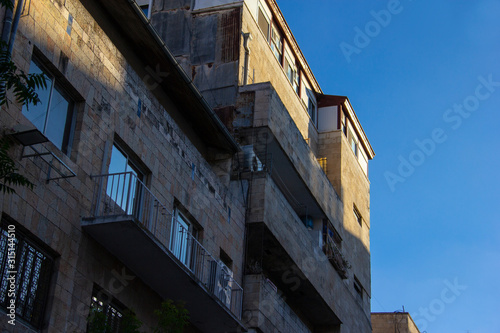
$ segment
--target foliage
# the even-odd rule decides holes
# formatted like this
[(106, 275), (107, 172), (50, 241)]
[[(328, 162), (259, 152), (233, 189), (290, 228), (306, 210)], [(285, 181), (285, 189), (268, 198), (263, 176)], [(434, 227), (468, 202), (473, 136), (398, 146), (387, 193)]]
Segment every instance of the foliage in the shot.
[(107, 320), (105, 313), (97, 308), (92, 308), (88, 318), (87, 319), (88, 323), (87, 330), (88, 333), (111, 333), (111, 328), (107, 325), (106, 318)]
[(142, 322), (136, 317), (135, 313), (129, 310), (127, 310), (123, 315), (120, 326), (120, 333), (140, 333), (139, 329), (142, 325)]
[(0, 191), (4, 193), (15, 193), (13, 186), (25, 186), (33, 190), (34, 184), (29, 181), (26, 177), (18, 173), (18, 169), (16, 168), (15, 163), (8, 154), (8, 151), (10, 147), (10, 141), (5, 137), (0, 140)]
[(0, 0), (0, 6), (5, 7), (8, 9), (13, 9), (14, 5), (13, 1), (11, 0)]
[[(105, 313), (99, 308), (93, 308), (87, 320), (88, 321), (87, 332), (90, 333), (113, 333), (112, 328)], [(140, 333), (139, 329), (142, 325), (142, 323), (136, 316), (134, 312), (128, 310), (123, 313), (122, 319), (119, 322), (119, 333)]]
[[(12, 90), (17, 101), (21, 104), (36, 104), (40, 102), (36, 89), (47, 88), (46, 77), (42, 74), (27, 74), (21, 70), (11, 61), (8, 46), (4, 41), (0, 41), (0, 106), (6, 104), (8, 107), (7, 96), (7, 91)], [(6, 138), (0, 139), (0, 191), (4, 193), (16, 193), (12, 186), (26, 186), (32, 189), (34, 186), (27, 178), (17, 172), (18, 170), (15, 166), (14, 162), (8, 154), (10, 143)], [(13, 9), (14, 4), (12, 0), (0, 0), (0, 6), (4, 7), (7, 9)]]
[(11, 61), (6, 42), (0, 41), (0, 81), (2, 85), (0, 88), (0, 105), (7, 104), (8, 106), (7, 95), (8, 91), (12, 90), (17, 102), (21, 104), (30, 104), (37, 105), (40, 101), (36, 89), (47, 89), (46, 76), (43, 74), (27, 74), (21, 70)]
[(154, 330), (155, 333), (182, 333), (184, 328), (188, 324), (189, 318), (189, 314), (188, 310), (184, 308), (184, 303), (174, 304), (172, 300), (168, 299), (161, 303), (161, 307), (159, 310), (155, 310), (155, 313), (159, 319), (157, 327)]

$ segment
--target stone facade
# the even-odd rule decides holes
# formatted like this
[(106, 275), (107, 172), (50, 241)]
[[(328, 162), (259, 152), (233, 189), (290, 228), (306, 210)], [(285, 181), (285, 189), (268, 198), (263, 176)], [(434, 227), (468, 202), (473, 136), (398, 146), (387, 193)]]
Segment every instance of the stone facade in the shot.
[[(245, 151), (233, 169), (232, 179), (242, 179), (248, 185), (247, 235), (245, 277), (253, 281), (250, 285), (258, 289), (244, 303), (244, 320), (248, 327), (262, 332), (285, 331), (297, 317), (302, 322), (292, 330), (309, 331), (370, 332), (370, 304), (369, 183), (367, 171), (360, 163), (361, 158), (372, 159), (374, 153), (346, 97), (324, 95), (274, 0), (196, 1), (194, 7), (187, 1), (160, 0), (153, 7), (152, 22), (168, 46), (175, 49), (174, 54)], [(266, 302), (266, 307), (255, 303), (263, 299), (259, 281), (262, 276), (275, 285), (281, 301)], [(266, 319), (273, 313), (281, 313), (281, 302), (286, 302), (296, 316), (287, 316), (284, 323)], [(327, 115), (332, 119), (344, 119), (346, 130), (342, 130), (340, 121), (324, 126), (318, 123), (318, 113), (333, 109), (336, 113)], [(238, 50), (226, 47), (237, 42)], [(172, 35), (174, 21), (179, 29)], [(351, 146), (352, 139), (357, 145), (353, 152)], [(336, 239), (334, 245), (327, 234)]]
[(396, 312), (392, 313), (371, 313), (371, 319), (372, 323), (373, 333), (390, 333), (394, 332), (409, 333), (420, 333), (420, 331), (415, 324), (412, 319), (409, 313), (403, 312)]
[[(120, 36), (119, 27), (105, 24), (114, 18), (106, 15), (99, 2), (71, 0), (65, 1), (36, 0), (30, 2), (29, 11), (20, 18), (12, 59), (26, 73), (34, 56), (75, 103), (72, 147), (65, 155), (52, 141), (37, 145), (36, 149), (51, 151), (75, 173), (76, 177), (47, 181), (48, 167), (39, 156), (20, 159), (22, 146), (16, 142), (9, 152), (20, 170), (35, 186), (33, 190), (19, 186), (14, 194), (0, 194), (2, 224), (14, 225), (54, 259), (44, 317), (36, 327), (30, 326), (19, 313), (15, 326), (11, 326), (6, 315), (0, 315), (0, 327), (10, 332), (42, 331), (47, 332), (85, 332), (93, 290), (97, 285), (126, 308), (133, 310), (143, 323), (142, 330), (151, 331), (157, 320), (153, 313), (164, 297), (144, 281), (139, 272), (131, 271), (120, 257), (108, 252), (106, 242), (99, 242), (82, 229), (82, 219), (92, 219), (96, 190), (100, 178), (92, 177), (108, 173), (113, 143), (117, 143), (145, 174), (143, 181), (170, 215), (178, 207), (197, 228), (199, 242), (217, 261), (223, 252), (227, 263), (229, 257), (235, 283), (243, 284), (244, 204), (240, 183), (228, 180), (231, 158), (236, 149), (228, 144), (225, 150), (209, 147), (210, 138), (182, 129), (182, 109), (171, 93), (151, 83), (147, 68), (156, 68), (144, 60), (147, 54), (135, 54), (135, 46)], [(34, 127), (19, 105), (9, 95), (9, 104), (2, 106), (1, 129), (2, 136), (11, 134), (18, 125)], [(193, 306), (199, 294), (190, 299), (182, 298), (193, 319), (197, 311)], [(140, 15), (126, 0), (115, 4), (126, 8), (140, 19)], [(153, 33), (144, 37), (158, 53)], [(182, 98), (198, 101), (202, 96), (194, 92)], [(199, 107), (197, 112), (194, 107), (191, 112), (208, 113), (213, 111)], [(214, 298), (212, 304), (231, 314), (230, 310), (218, 304)], [(200, 324), (192, 322), (189, 331), (197, 331)], [(174, 80), (168, 84), (184, 85), (183, 80)], [(239, 326), (237, 316), (230, 315), (235, 317), (233, 329)], [(165, 283), (169, 284), (169, 276), (162, 276)], [(185, 280), (194, 279), (187, 271)], [(114, 226), (117, 237), (122, 230)], [(218, 132), (225, 133), (221, 126)], [(140, 258), (147, 262), (150, 258)]]
[[(54, 88), (74, 104), (63, 146), (53, 140), (35, 146), (58, 157), (51, 167), (38, 156), (17, 158), (30, 149), (16, 142), (10, 151), (20, 169), (35, 185), (35, 189), (16, 188), (16, 194), (0, 194), (0, 205), (4, 240), (10, 224), (52, 262), (42, 320), (29, 325), (29, 315), (20, 310), (14, 331), (85, 332), (96, 289), (123, 310), (131, 309), (143, 323), (142, 330), (151, 331), (157, 320), (153, 313), (165, 298), (184, 301), (191, 317), (187, 332), (324, 332), (349, 333), (370, 332), (370, 307), (369, 180), (350, 141), (355, 137), (362, 151), (370, 160), (374, 154), (346, 97), (324, 95), (274, 0), (168, 0), (140, 1), (141, 8), (127, 0), (31, 0), (29, 10), (22, 15), (14, 44), (13, 61), (27, 73), (35, 63), (54, 79)], [(25, 128), (34, 128), (35, 118), (9, 95), (9, 104), (2, 106), (1, 135), (9, 137)], [(318, 113), (322, 106), (338, 108), (337, 120), (344, 114), (351, 133), (343, 132), (339, 122), (328, 130), (319, 130)], [(269, 19), (269, 29), (275, 29), (280, 37), (280, 52), (273, 45), (259, 18), (259, 12)], [(124, 157), (126, 168), (121, 172), (116, 171), (113, 153)], [(46, 181), (57, 169), (73, 177)], [(1, 316), (0, 328), (12, 330), (7, 316)], [(150, 20), (140, 12), (144, 3)], [(4, 298), (0, 311), (8, 311)], [(39, 130), (49, 136), (44, 124)]]
[[(248, 181), (250, 192), (248, 199), (246, 265), (247, 274), (263, 274), (271, 281), (309, 329), (315, 331), (370, 332), (370, 305), (369, 184), (367, 173), (357, 160), (364, 156), (373, 157), (373, 152), (354, 113), (336, 97), (324, 96), (291, 33), (275, 1), (198, 1), (193, 9), (186, 2), (183, 6), (176, 1), (162, 0), (153, 8), (152, 23), (161, 30), (167, 45), (176, 46), (181, 40), (184, 48), (176, 53), (176, 57), (190, 73), (193, 80), (246, 151), (241, 167), (233, 170), (233, 179), (243, 179)], [(340, 124), (333, 124), (329, 130), (318, 130), (316, 109), (311, 112), (311, 108), (335, 106), (339, 112), (335, 117), (339, 120), (342, 112), (350, 132), (343, 133)], [(218, 45), (227, 41), (239, 39), (239, 51), (230, 64), (218, 54)], [(250, 318), (249, 325), (265, 332), (283, 329), (279, 324), (261, 320), (260, 314)], [(324, 248), (328, 246), (325, 232), (327, 224), (336, 231), (336, 258)], [(187, 27), (180, 34), (168, 37), (168, 25), (181, 17), (185, 19), (180, 26)], [(306, 303), (300, 293), (308, 293), (322, 301)], [(341, 275), (328, 261), (339, 263), (344, 265)], [(240, 17), (240, 22), (228, 25), (227, 16)], [(362, 151), (350, 150), (352, 138)], [(238, 80), (217, 79), (223, 73)], [(226, 69), (237, 71), (237, 77)], [(299, 281), (298, 287), (289, 281)], [(249, 165), (248, 159), (253, 159), (253, 166)], [(249, 313), (254, 314), (253, 310), (243, 308)], [(332, 319), (326, 321), (319, 314)], [(322, 169), (318, 159), (325, 165)], [(307, 307), (315, 309), (315, 314)]]

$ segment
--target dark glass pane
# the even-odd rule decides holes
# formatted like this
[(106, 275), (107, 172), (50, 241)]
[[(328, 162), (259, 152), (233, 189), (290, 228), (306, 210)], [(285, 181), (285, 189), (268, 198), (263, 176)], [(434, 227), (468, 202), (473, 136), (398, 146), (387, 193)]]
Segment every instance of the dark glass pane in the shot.
[[(45, 132), (45, 124), (48, 106), (50, 98), (50, 92), (52, 88), (53, 82), (52, 78), (48, 78), (47, 83), (47, 89), (36, 89), (40, 102), (36, 105), (24, 105), (22, 111), (25, 116), (42, 132)], [(39, 74), (44, 73), (37, 64), (32, 61), (30, 65), (30, 74)]]
[(53, 91), (52, 98), (50, 104), (49, 114), (45, 132), (45, 134), (50, 141), (56, 145), (59, 149), (63, 150), (64, 145), (65, 135), (67, 133), (68, 117), (70, 114), (70, 102), (57, 87)]

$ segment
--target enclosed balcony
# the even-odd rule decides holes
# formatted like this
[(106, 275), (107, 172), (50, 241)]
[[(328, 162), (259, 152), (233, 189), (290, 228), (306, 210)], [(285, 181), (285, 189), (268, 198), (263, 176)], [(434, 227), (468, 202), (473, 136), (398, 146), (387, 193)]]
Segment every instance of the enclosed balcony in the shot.
[(233, 332), (246, 330), (241, 321), (241, 314), (243, 289), (233, 278), (230, 272), (224, 264), (212, 256), (186, 227), (181, 219), (173, 218), (172, 214), (133, 172), (92, 176), (96, 180), (91, 215), (82, 219), (82, 228), (92, 237), (122, 262), (138, 277), (148, 285), (162, 297), (185, 302), (193, 325), (205, 332)]

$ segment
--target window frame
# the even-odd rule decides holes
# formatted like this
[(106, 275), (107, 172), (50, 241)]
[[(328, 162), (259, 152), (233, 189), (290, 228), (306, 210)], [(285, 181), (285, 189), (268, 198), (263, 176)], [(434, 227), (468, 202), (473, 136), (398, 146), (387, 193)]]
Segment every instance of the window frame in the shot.
[(353, 281), (353, 287), (358, 297), (359, 302), (360, 301), (363, 301), (364, 288), (358, 278), (354, 274)]
[[(127, 311), (131, 311), (109, 293), (102, 288), (95, 284), (94, 285), (91, 297), (89, 308), (89, 318), (92, 318), (93, 310), (97, 308), (97, 311), (105, 313), (105, 319), (106, 317), (105, 325), (108, 325), (108, 321), (111, 321), (110, 333), (116, 333), (120, 332), (120, 326), (123, 319)], [(89, 329), (90, 319), (87, 323), (87, 332)], [(102, 295), (106, 295), (106, 299), (102, 298)]]
[(362, 214), (359, 211), (359, 210), (355, 204), (353, 204), (353, 211), (356, 221), (360, 224), (358, 225), (362, 226), (363, 220)]
[(283, 36), (281, 32), (277, 26), (274, 22), (271, 22), (270, 29), (270, 35), (269, 42), (272, 50), (275, 57), (279, 62), (281, 65), (283, 61)]
[[(263, 6), (261, 2), (259, 0), (259, 3), (257, 11), (257, 26), (258, 24), (260, 30), (264, 35), (267, 42), (269, 42), (271, 35), (270, 28), (271, 30), (271, 19), (268, 14), (266, 10)], [(261, 25), (261, 21), (263, 23), (261, 20), (262, 17), (266, 22), (267, 28), (265, 32), (263, 28)]]
[(344, 112), (341, 109), (341, 130), (346, 138), (347, 138), (348, 134), (347, 133), (347, 118)]
[[(315, 126), (317, 127), (317, 103), (314, 96), (313, 97), (313, 93), (311, 90), (307, 89), (306, 92), (308, 97), (307, 112), (310, 118), (314, 125)], [(312, 106), (312, 111), (311, 109)]]
[(294, 90), (298, 95), (299, 92), (299, 86), (298, 69), (296, 64), (295, 59), (289, 52), (285, 50), (285, 54), (284, 69), (287, 77)]
[(359, 143), (357, 136), (354, 133), (350, 127), (349, 130), (349, 141), (351, 149), (355, 156), (358, 157)]
[[(111, 152), (108, 161), (108, 175), (115, 174), (109, 177), (106, 189), (106, 193), (117, 205), (119, 207), (124, 210), (127, 215), (132, 215), (136, 217), (140, 216), (142, 208), (143, 192), (143, 188), (142, 183), (145, 187), (150, 173), (146, 168), (141, 166), (140, 160), (131, 154), (129, 154), (126, 145), (116, 138), (111, 145)], [(125, 160), (125, 170), (116, 171), (111, 169), (115, 149)], [(134, 192), (129, 198), (129, 203), (127, 200), (123, 201), (123, 198), (121, 194), (126, 187), (130, 188)], [(114, 200), (113, 194), (116, 194), (117, 201)], [(132, 184), (130, 182), (135, 176), (135, 180)], [(127, 191), (127, 197), (129, 194)], [(126, 211), (124, 209), (128, 207)]]
[(328, 219), (324, 219), (323, 224), (324, 243), (328, 241), (328, 237), (330, 237), (338, 248), (340, 251), (342, 248), (342, 241), (343, 241), (339, 233), (333, 225)]
[[(185, 266), (192, 271), (195, 269), (194, 264), (196, 261), (196, 249), (193, 250), (199, 235), (197, 226), (183, 213), (179, 207), (175, 207), (172, 216), (172, 225), (170, 234), (169, 249), (176, 258)], [(177, 234), (180, 232), (182, 233), (187, 232), (185, 236)], [(183, 222), (184, 226), (179, 224), (179, 218)], [(178, 241), (182, 241), (180, 247), (178, 245)]]
[[(49, 69), (46, 65), (47, 61), (44, 61), (43, 57), (34, 52), (31, 59), (29, 73), (32, 73), (33, 67), (33, 63), (48, 79), (47, 85), (48, 95), (47, 101), (42, 101), (36, 106), (23, 105), (22, 110), (23, 115), (60, 150), (65, 154), (69, 156), (71, 152), (75, 132), (77, 113), (76, 106), (77, 102), (68, 89), (65, 88), (65, 82), (62, 82), (61, 76), (54, 74), (54, 71)], [(61, 146), (59, 143), (53, 141), (47, 134), (50, 115), (53, 110), (51, 109), (54, 95), (54, 91), (68, 103), (68, 106), (66, 110), (66, 119), (63, 129)], [(30, 108), (43, 107), (43, 102), (46, 102), (45, 113), (43, 124), (43, 128), (39, 128), (33, 121), (29, 114)], [(36, 89), (37, 93), (42, 90)]]
[[(14, 292), (16, 312), (16, 318), (36, 329), (41, 329), (45, 325), (46, 319), (47, 309), (49, 305), (50, 293), (54, 276), (55, 258), (54, 254), (40, 246), (40, 241), (21, 226), (13, 221), (2, 215), (0, 223), (0, 247), (5, 247), (2, 252), (0, 263), (0, 307), (8, 312), (7, 308), (8, 304), (12, 302), (11, 290), (8, 286), (8, 281), (4, 287), (4, 278), (5, 274), (13, 271), (17, 272), (15, 282), (16, 288)], [(9, 238), (15, 239), (15, 263), (9, 262)], [(34, 275), (38, 275), (36, 278), (36, 288), (33, 290)], [(29, 303), (33, 304), (31, 312), (27, 314)], [(26, 287), (27, 280), (29, 290), (22, 291), (21, 288)], [(24, 302), (20, 297), (25, 296)], [(8, 267), (13, 264), (15, 268)], [(6, 297), (2, 302), (1, 297)], [(8, 234), (14, 234), (10, 238)], [(36, 273), (37, 265), (39, 271)]]

